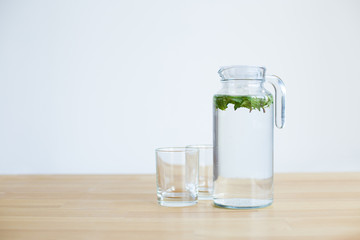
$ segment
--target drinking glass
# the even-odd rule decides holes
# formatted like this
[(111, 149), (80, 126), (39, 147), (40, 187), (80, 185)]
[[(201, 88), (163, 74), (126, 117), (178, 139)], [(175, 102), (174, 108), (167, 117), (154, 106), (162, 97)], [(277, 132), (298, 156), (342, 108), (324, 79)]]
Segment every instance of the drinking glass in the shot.
[(157, 181), (157, 196), (158, 202), (161, 206), (178, 207), (196, 205), (198, 198), (198, 160), (199, 150), (195, 148), (173, 147), (161, 148), (156, 149)]
[(209, 144), (199, 144), (197, 145), (190, 145), (186, 147), (189, 148), (194, 148), (199, 150), (199, 181), (198, 185), (199, 189), (199, 200), (208, 200), (212, 199), (213, 183), (213, 146)]

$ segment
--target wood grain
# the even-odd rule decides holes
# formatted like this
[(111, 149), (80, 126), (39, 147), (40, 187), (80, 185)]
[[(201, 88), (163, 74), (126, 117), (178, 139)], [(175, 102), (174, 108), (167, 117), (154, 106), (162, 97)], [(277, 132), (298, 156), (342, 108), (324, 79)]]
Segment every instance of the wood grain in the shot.
[(200, 201), (196, 206), (180, 208), (169, 208), (159, 206), (156, 201), (155, 175), (38, 175), (0, 176), (0, 240), (10, 240), (27, 239), (31, 240), (84, 239), (88, 240), (99, 239), (113, 240), (142, 239), (278, 239), (360, 239), (360, 173), (298, 173), (296, 174), (276, 174), (275, 179), (275, 199), (273, 205), (264, 209), (250, 210), (232, 210), (213, 207), (211, 201)]

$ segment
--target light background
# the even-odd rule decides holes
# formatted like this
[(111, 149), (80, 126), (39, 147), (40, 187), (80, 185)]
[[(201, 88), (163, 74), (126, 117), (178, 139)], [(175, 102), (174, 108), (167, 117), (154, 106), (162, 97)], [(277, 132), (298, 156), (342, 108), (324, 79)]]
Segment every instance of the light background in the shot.
[(217, 71), (220, 66), (238, 64), (267, 66), (268, 73), (276, 74), (284, 80), (287, 88), (287, 122), (284, 130), (275, 130), (275, 171), (280, 172), (319, 171), (360, 171), (360, 109), (359, 104), (360, 70), (360, 1), (241, 1), (237, 0), (199, 1), (140, 0), (130, 1), (36, 1), (0, 0), (0, 174), (37, 173), (155, 173), (154, 148), (164, 146), (182, 146), (188, 144), (212, 142), (212, 96), (220, 87)]

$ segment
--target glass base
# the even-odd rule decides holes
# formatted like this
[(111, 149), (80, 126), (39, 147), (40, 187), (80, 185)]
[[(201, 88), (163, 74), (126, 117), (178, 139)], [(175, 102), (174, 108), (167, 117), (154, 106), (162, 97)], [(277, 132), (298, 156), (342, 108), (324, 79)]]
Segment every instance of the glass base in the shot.
[(191, 206), (196, 204), (198, 199), (196, 192), (193, 192), (195, 193), (189, 191), (185, 192), (164, 192), (158, 191), (157, 196), (159, 205), (163, 206), (172, 207), (180, 207)]
[(201, 200), (212, 200), (213, 198), (211, 194), (204, 194), (199, 192), (198, 199)]
[(181, 207), (192, 206), (198, 203), (196, 202), (198, 201), (158, 201), (159, 205), (169, 207)]
[(231, 198), (227, 199), (214, 199), (214, 205), (220, 207), (234, 209), (246, 209), (263, 208), (271, 205), (273, 201), (272, 199), (252, 199), (234, 198)]

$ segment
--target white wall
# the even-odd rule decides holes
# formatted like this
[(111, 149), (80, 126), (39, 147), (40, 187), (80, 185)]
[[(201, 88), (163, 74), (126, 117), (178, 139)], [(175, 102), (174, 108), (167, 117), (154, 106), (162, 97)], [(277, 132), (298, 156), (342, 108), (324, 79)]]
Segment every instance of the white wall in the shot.
[(155, 173), (154, 148), (164, 146), (178, 146), (196, 143), (212, 143), (212, 95), (221, 87), (217, 73), (219, 66), (236, 64), (263, 65), (272, 73), (282, 77), (287, 87), (287, 124), (285, 129), (275, 131), (275, 171), (360, 171), (360, 114), (359, 99), (360, 75), (360, 1), (241, 1), (237, 0), (199, 1), (140, 0), (134, 1), (51, 1), (1, 0), (0, 5), (0, 174), (34, 173)]

